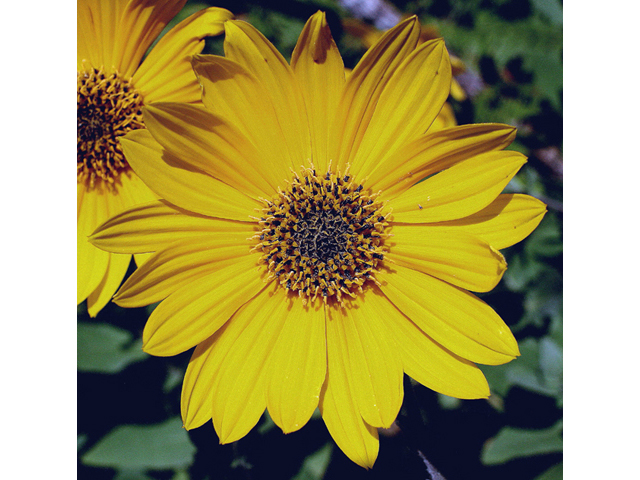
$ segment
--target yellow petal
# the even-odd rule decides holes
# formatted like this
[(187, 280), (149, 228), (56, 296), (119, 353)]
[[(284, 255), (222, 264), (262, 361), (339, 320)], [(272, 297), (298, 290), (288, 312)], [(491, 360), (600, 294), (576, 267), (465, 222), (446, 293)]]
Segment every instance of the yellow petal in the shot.
[(381, 94), (376, 107), (361, 144), (353, 161), (351, 171), (358, 179), (368, 174), (374, 166), (385, 163), (395, 152), (398, 148), (425, 133), (440, 111), (448, 96), (451, 79), (451, 71), (448, 54), (442, 39), (436, 39), (422, 44), (401, 63), (390, 78)]
[(526, 161), (526, 157), (517, 152), (507, 151), (484, 153), (452, 166), (446, 170), (415, 185), (390, 202), (393, 209), (393, 221), (401, 223), (425, 223), (459, 219), (480, 211), (495, 199)]
[(416, 47), (420, 30), (417, 18), (414, 16), (400, 23), (385, 33), (374, 46), (369, 49), (355, 67), (347, 79), (340, 104), (338, 118), (332, 125), (330, 152), (335, 152), (334, 166), (341, 171), (345, 170), (346, 165), (352, 163), (352, 159), (356, 154), (384, 87), (397, 67)]
[(306, 111), (302, 94), (295, 80), (290, 66), (274, 46), (257, 30), (246, 22), (232, 20), (225, 23), (225, 57), (241, 65), (263, 84), (264, 89), (267, 93), (277, 117), (278, 123), (285, 134), (281, 138), (282, 144), (282, 161), (287, 168), (292, 168), (298, 172), (300, 165), (307, 165), (311, 157), (309, 129)]
[(410, 320), (396, 309), (392, 310), (385, 310), (384, 318), (396, 341), (405, 373), (418, 382), (430, 389), (451, 397), (468, 399), (485, 398), (489, 396), (489, 386), (481, 370), (469, 361), (454, 354), (431, 339)]
[(261, 162), (261, 175), (265, 176), (270, 185), (280, 185), (284, 179), (290, 177), (289, 162), (282, 162), (283, 147), (282, 139), (291, 133), (282, 130), (268, 92), (255, 76), (237, 63), (226, 58), (212, 55), (200, 55), (193, 58), (192, 64), (203, 90), (202, 101), (209, 111), (223, 118), (239, 130), (244, 136), (252, 142), (259, 155), (255, 160)]
[(95, 317), (98, 313), (112, 298), (114, 294), (122, 282), (128, 269), (131, 259), (131, 255), (115, 254), (110, 254), (108, 268), (100, 284), (87, 298), (87, 304), (88, 312), (91, 317)]
[(204, 237), (175, 243), (169, 247), (156, 253), (131, 275), (123, 285), (114, 299), (119, 306), (126, 307), (138, 307), (148, 305), (162, 300), (187, 284), (200, 281), (200, 279), (216, 271), (237, 261), (237, 259), (248, 254), (250, 247), (247, 241), (247, 231), (243, 232), (215, 232)]
[[(121, 73), (124, 78), (130, 78), (134, 73), (145, 53), (164, 28), (183, 7), (186, 2), (185, 0), (165, 0), (161, 2), (146, 0), (133, 0), (126, 2), (119, 1), (126, 4), (124, 11), (118, 18), (115, 34), (108, 47), (113, 51), (113, 66)], [(111, 2), (103, 0), (99, 2), (106, 4)]]
[(468, 399), (485, 398), (489, 396), (489, 388), (482, 372), (472, 363), (452, 353), (434, 341), (423, 332), (394, 306), (388, 301), (379, 303), (378, 315), (385, 323), (388, 331), (395, 340), (395, 344), (405, 372), (415, 380), (427, 387), (440, 393), (458, 398)]
[(115, 43), (123, 12), (129, 0), (104, 1), (100, 0), (82, 0), (77, 2), (78, 40), (78, 70), (82, 70), (82, 63), (84, 59), (92, 66), (98, 68), (104, 67), (108, 69), (119, 69), (123, 53), (115, 49)]
[(378, 310), (380, 302), (389, 302), (384, 296), (368, 291), (353, 301), (345, 302), (346, 308), (342, 308), (336, 305), (327, 308), (328, 313), (327, 326), (327, 358), (338, 357), (343, 363), (343, 373), (347, 378), (358, 410), (366, 423), (375, 427), (388, 428), (394, 422), (400, 408), (403, 396), (402, 379), (402, 367), (389, 339), (389, 334), (384, 323), (380, 320)]
[(345, 81), (344, 65), (337, 47), (332, 37), (324, 12), (318, 12), (309, 19), (302, 31), (292, 55), (291, 65), (301, 87), (307, 108), (312, 145), (312, 156), (315, 167), (321, 172), (327, 171), (328, 163), (332, 158), (332, 153), (328, 152), (330, 124), (334, 121)]
[(212, 418), (213, 392), (212, 385), (220, 365), (220, 355), (227, 352), (218, 348), (214, 348), (220, 335), (224, 332), (229, 324), (227, 323), (213, 335), (196, 346), (188, 365), (184, 378), (181, 393), (181, 414), (185, 430), (189, 430), (199, 427)]
[(253, 223), (236, 222), (217, 219), (189, 212), (174, 206), (163, 200), (160, 200), (132, 207), (121, 213), (112, 217), (98, 228), (90, 238), (91, 243), (104, 250), (119, 253), (137, 253), (156, 252), (177, 241), (188, 239), (197, 239), (210, 236), (214, 232), (218, 231), (230, 235), (234, 238), (239, 238), (238, 234), (248, 236), (253, 236)]
[(109, 260), (109, 254), (98, 249), (89, 243), (87, 238), (99, 223), (105, 220), (108, 216), (105, 194), (98, 189), (93, 189), (89, 191), (85, 185), (79, 183), (77, 187), (77, 303), (84, 301), (100, 284), (108, 268)]
[(155, 139), (169, 152), (192, 167), (197, 168), (231, 186), (254, 197), (271, 197), (277, 190), (277, 185), (268, 185), (262, 173), (266, 166), (261, 163), (260, 154), (247, 138), (242, 135), (235, 127), (201, 107), (186, 104), (170, 103), (158, 103), (144, 109), (144, 123)]
[(538, 225), (546, 213), (546, 205), (542, 202), (531, 196), (519, 194), (501, 194), (491, 204), (478, 212), (462, 219), (438, 223), (430, 226), (445, 231), (464, 231), (483, 239), (497, 249), (503, 249), (518, 243), (529, 235)]
[(255, 208), (259, 208), (263, 205), (232, 187), (214, 178), (195, 170), (187, 164), (171, 154), (155, 141), (149, 132), (141, 129), (133, 131), (120, 139), (126, 158), (136, 173), (156, 194), (177, 206), (196, 213), (216, 217), (242, 221), (247, 221)]
[(515, 128), (506, 125), (496, 124), (471, 124), (428, 133), (401, 147), (384, 163), (372, 165), (367, 178), (372, 187), (373, 191), (383, 190), (386, 198), (394, 198), (424, 178), (443, 170), (472, 157), (479, 154), (503, 149), (511, 143), (515, 137)]
[(188, 17), (166, 33), (148, 55), (133, 76), (133, 84), (142, 94), (146, 103), (157, 102), (184, 102), (189, 103), (200, 102), (201, 91), (191, 66), (191, 57), (201, 52), (205, 44), (204, 38), (221, 34), (224, 30), (224, 22), (234, 17), (228, 10), (212, 7), (200, 11)]
[[(220, 336), (214, 348), (220, 349), (224, 355), (212, 386), (214, 401), (212, 411), (213, 422), (221, 443), (229, 443), (244, 437), (255, 425), (266, 408), (266, 388), (269, 372), (266, 367), (269, 363), (269, 357), (291, 307), (290, 302), (282, 289), (278, 288), (275, 292), (271, 289), (266, 289), (234, 315), (225, 331)], [(294, 298), (292, 302), (299, 302), (299, 298)]]
[(362, 419), (352, 393), (354, 387), (350, 385), (341, 359), (335, 355), (328, 356), (327, 377), (320, 396), (319, 407), (326, 426), (333, 439), (340, 448), (352, 461), (361, 466), (368, 469), (372, 468), (376, 460), (379, 448), (378, 433), (377, 429), (369, 425)]
[(485, 303), (470, 293), (422, 273), (395, 264), (391, 270), (377, 272), (376, 277), (383, 284), (380, 288), (385, 295), (399, 310), (413, 321), (420, 329), (434, 340), (457, 355), (476, 363), (495, 365), (509, 362), (519, 354), (517, 343), (508, 327), (496, 313)]
[(185, 285), (159, 304), (148, 319), (143, 334), (143, 348), (147, 353), (158, 356), (172, 356), (191, 348), (210, 336), (233, 315), (235, 311), (261, 291), (266, 286), (257, 268), (257, 255), (247, 255), (232, 264), (198, 280)]
[(385, 255), (395, 263), (436, 277), (459, 287), (478, 292), (487, 292), (494, 288), (500, 280), (507, 266), (506, 262), (502, 254), (480, 238), (460, 232), (449, 232), (440, 230), (429, 225), (401, 225), (393, 225), (390, 252)]
[(268, 368), (269, 372), (267, 391), (267, 407), (274, 422), (286, 433), (296, 431), (307, 423), (318, 404), (319, 395), (326, 376), (326, 349), (325, 316), (323, 305), (317, 302), (313, 305), (303, 306), (301, 300), (296, 298), (290, 305), (290, 309), (286, 312), (282, 330), (272, 350)]

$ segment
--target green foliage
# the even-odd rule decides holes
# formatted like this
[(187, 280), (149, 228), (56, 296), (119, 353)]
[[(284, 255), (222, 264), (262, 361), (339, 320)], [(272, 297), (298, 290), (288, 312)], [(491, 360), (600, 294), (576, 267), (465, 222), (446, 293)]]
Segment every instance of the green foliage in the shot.
[(77, 330), (77, 360), (78, 370), (86, 372), (111, 373), (117, 373), (130, 364), (148, 358), (147, 354), (142, 351), (142, 340), (133, 340), (133, 334), (105, 323), (96, 324), (78, 323)]
[(189, 466), (193, 461), (195, 449), (182, 425), (180, 418), (175, 417), (157, 425), (125, 425), (117, 427), (106, 435), (103, 439), (90, 450), (82, 456), (83, 463), (94, 466), (109, 467), (125, 471), (134, 471), (152, 469), (158, 470), (167, 469), (182, 469)]
[(482, 452), (481, 460), (488, 465), (504, 463), (515, 458), (537, 455), (562, 451), (563, 442), (560, 433), (562, 429), (562, 423), (560, 422), (550, 428), (542, 430), (525, 430), (506, 427), (494, 438), (488, 442)]

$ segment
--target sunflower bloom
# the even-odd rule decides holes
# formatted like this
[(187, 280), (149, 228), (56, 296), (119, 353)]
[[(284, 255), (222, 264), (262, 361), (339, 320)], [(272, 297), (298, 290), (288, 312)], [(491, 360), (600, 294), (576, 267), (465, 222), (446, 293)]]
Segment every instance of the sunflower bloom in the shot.
[(141, 64), (143, 55), (170, 20), (182, 9), (187, 0), (78, 0), (77, 129), (77, 240), (78, 256), (77, 303), (87, 300), (89, 314), (94, 317), (111, 298), (122, 281), (131, 259), (131, 255), (113, 255), (98, 249), (88, 243), (87, 238), (106, 219), (137, 203), (145, 203), (157, 198), (133, 172), (124, 157), (118, 138), (130, 131), (145, 128), (141, 108), (150, 101), (172, 101), (195, 103), (200, 101), (200, 90), (190, 64), (191, 56), (202, 52), (205, 36), (222, 34), (224, 21), (233, 16), (225, 9), (210, 8), (197, 13), (183, 21), (164, 36)]
[(195, 56), (193, 66), (203, 90), (203, 108), (174, 102), (157, 104), (144, 108), (145, 130), (133, 131), (121, 139), (125, 155), (138, 175), (162, 199), (129, 209), (102, 224), (90, 239), (98, 247), (117, 253), (154, 253), (123, 285), (113, 300), (124, 308), (160, 302), (148, 319), (143, 335), (145, 352), (166, 357), (195, 348), (184, 379), (181, 404), (184, 426), (191, 430), (211, 420), (222, 443), (238, 440), (249, 432), (267, 408), (274, 422), (286, 433), (300, 429), (318, 406), (335, 443), (357, 464), (370, 468), (378, 455), (378, 429), (393, 424), (403, 400), (403, 372), (435, 391), (465, 399), (488, 397), (490, 388), (475, 363), (494, 365), (510, 361), (520, 353), (509, 328), (491, 308), (468, 291), (485, 292), (496, 286), (507, 266), (499, 250), (522, 240), (538, 225), (546, 206), (530, 196), (500, 193), (526, 160), (522, 154), (503, 150), (515, 138), (514, 128), (499, 124), (468, 125), (427, 132), (448, 97), (451, 75), (448, 55), (441, 39), (419, 44), (420, 25), (411, 17), (383, 35), (345, 79), (344, 65), (321, 11), (307, 21), (289, 64), (257, 29), (241, 21), (225, 22), (225, 56)]

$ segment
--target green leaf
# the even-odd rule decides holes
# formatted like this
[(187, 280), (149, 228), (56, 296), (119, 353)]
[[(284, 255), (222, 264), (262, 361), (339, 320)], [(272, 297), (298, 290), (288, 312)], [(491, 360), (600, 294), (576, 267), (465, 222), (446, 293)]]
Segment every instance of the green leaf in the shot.
[(491, 465), (500, 464), (515, 458), (558, 452), (562, 452), (563, 444), (561, 436), (562, 426), (562, 422), (559, 422), (548, 429), (542, 430), (528, 430), (505, 427), (498, 433), (498, 435), (486, 443), (481, 455), (482, 464)]
[(561, 254), (563, 249), (561, 227), (560, 223), (556, 215), (549, 211), (538, 226), (528, 238), (525, 246), (525, 250), (531, 257), (553, 257)]
[(555, 465), (536, 478), (535, 480), (563, 480), (563, 462)]
[(100, 440), (92, 449), (82, 456), (82, 462), (87, 465), (103, 467), (109, 467), (121, 470), (172, 469), (182, 469), (192, 464), (196, 449), (191, 442), (187, 433), (179, 417), (174, 417), (161, 424), (153, 425), (126, 425), (117, 427)]
[(331, 457), (333, 446), (331, 442), (327, 442), (324, 446), (306, 458), (299, 472), (290, 480), (321, 480), (323, 479)]
[(563, 11), (561, 2), (558, 0), (530, 0), (535, 10), (539, 12), (542, 16), (549, 20), (552, 24), (557, 25), (562, 25), (563, 21)]
[(147, 354), (142, 351), (142, 340), (134, 341), (131, 333), (108, 324), (78, 323), (77, 328), (77, 367), (79, 371), (102, 373), (117, 373), (130, 364), (148, 358)]

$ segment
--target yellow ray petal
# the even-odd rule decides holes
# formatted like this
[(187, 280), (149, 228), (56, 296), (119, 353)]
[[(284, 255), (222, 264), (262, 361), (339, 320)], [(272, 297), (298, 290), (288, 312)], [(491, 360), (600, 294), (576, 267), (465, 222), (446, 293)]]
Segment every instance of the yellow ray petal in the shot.
[(356, 405), (352, 392), (354, 387), (350, 386), (342, 360), (337, 355), (328, 355), (327, 377), (320, 396), (319, 407), (324, 421), (329, 432), (336, 443), (345, 454), (358, 465), (368, 469), (372, 468), (376, 460), (379, 448), (378, 433), (377, 429), (367, 424), (362, 418)]
[(326, 350), (325, 317), (323, 305), (317, 302), (304, 308), (299, 298), (292, 301), (280, 334), (272, 350), (268, 368), (267, 407), (274, 422), (286, 433), (296, 431), (306, 424), (318, 405), (319, 394), (326, 376)]
[(233, 220), (247, 221), (256, 208), (261, 208), (262, 204), (245, 195), (236, 189), (212, 177), (202, 174), (166, 151), (156, 142), (148, 131), (143, 129), (133, 131), (120, 139), (127, 160), (141, 179), (159, 196), (178, 206), (200, 214)]
[[(133, 75), (143, 56), (149, 47), (169, 22), (183, 7), (186, 2), (185, 0), (162, 0), (158, 1), (148, 0), (132, 0), (127, 2), (123, 14), (118, 19), (115, 34), (109, 46), (113, 52), (113, 66), (127, 79)], [(99, 3), (111, 3), (103, 0)]]
[(312, 145), (312, 156), (315, 167), (321, 172), (326, 171), (333, 152), (329, 152), (329, 135), (330, 125), (334, 121), (345, 81), (344, 65), (337, 47), (332, 37), (324, 12), (318, 12), (309, 19), (302, 31), (292, 55), (291, 64), (302, 90), (307, 108)]
[(391, 77), (382, 92), (361, 144), (353, 161), (351, 170), (358, 179), (364, 176), (375, 166), (386, 163), (398, 148), (425, 133), (440, 111), (448, 96), (451, 82), (451, 71), (448, 54), (442, 38), (423, 43), (400, 64)]
[(393, 221), (401, 223), (426, 223), (459, 219), (480, 211), (495, 199), (526, 161), (526, 157), (518, 152), (501, 151), (482, 154), (452, 166), (446, 170), (412, 187), (390, 202), (393, 209)]
[(343, 172), (346, 165), (350, 164), (359, 147), (383, 89), (389, 78), (398, 66), (416, 47), (420, 31), (420, 27), (415, 16), (402, 22), (385, 33), (374, 46), (368, 50), (347, 78), (341, 101), (337, 120), (331, 125), (332, 131), (330, 138), (332, 143), (328, 152), (336, 152), (333, 166)]
[(114, 299), (119, 306), (126, 307), (138, 307), (148, 305), (162, 300), (187, 284), (200, 281), (200, 279), (224, 267), (234, 263), (239, 258), (247, 255), (250, 249), (246, 232), (235, 232), (235, 235), (228, 232), (215, 232), (201, 238), (184, 241), (179, 241), (167, 248), (156, 253), (149, 259), (129, 277)]
[(517, 343), (508, 327), (496, 313), (485, 303), (470, 293), (427, 275), (395, 264), (391, 270), (377, 272), (376, 276), (382, 283), (381, 290), (390, 301), (422, 330), (434, 340), (461, 357), (476, 363), (495, 365), (508, 362), (519, 355)]
[[(269, 357), (291, 307), (282, 289), (273, 290), (269, 288), (264, 290), (234, 315), (225, 331), (221, 334), (215, 348), (221, 349), (225, 354), (212, 386), (214, 401), (212, 411), (213, 422), (221, 443), (230, 443), (243, 437), (256, 424), (266, 407), (266, 386), (269, 373), (266, 367), (269, 363)], [(298, 317), (297, 321), (305, 321)], [(295, 297), (294, 302), (300, 300)]]
[(282, 139), (289, 133), (282, 130), (268, 93), (260, 81), (242, 66), (226, 58), (212, 55), (200, 55), (193, 58), (192, 64), (203, 90), (202, 101), (209, 111), (225, 119), (238, 128), (243, 135), (252, 142), (260, 155), (261, 171), (269, 183), (277, 188), (285, 178), (289, 178), (290, 172), (288, 162), (282, 162)]
[(87, 187), (80, 182), (77, 187), (77, 303), (84, 301), (99, 285), (108, 269), (109, 259), (109, 254), (96, 248), (88, 242), (88, 237), (98, 224), (108, 217), (104, 195), (97, 188), (87, 192)]
[(255, 255), (246, 255), (232, 264), (194, 282), (185, 285), (159, 304), (150, 316), (143, 331), (143, 350), (155, 356), (169, 356), (178, 354), (191, 348), (210, 336), (228, 320), (236, 310), (252, 298), (266, 286), (258, 269)]
[(485, 398), (489, 396), (489, 388), (482, 372), (472, 363), (450, 352), (423, 333), (420, 329), (389, 302), (379, 302), (379, 318), (385, 322), (388, 331), (395, 340), (395, 344), (405, 372), (415, 380), (427, 387), (438, 392), (458, 398), (468, 399)]
[(546, 205), (538, 199), (527, 195), (517, 194), (501, 194), (491, 204), (480, 211), (465, 218), (433, 224), (430, 226), (445, 231), (464, 231), (483, 239), (497, 249), (507, 248), (523, 240), (536, 228), (546, 213)]
[(219, 337), (225, 331), (230, 323), (226, 323), (213, 335), (196, 346), (188, 365), (184, 378), (181, 393), (181, 414), (185, 430), (189, 430), (199, 427), (212, 418), (212, 406), (214, 401), (212, 385), (220, 365), (219, 355), (224, 352), (218, 348), (214, 348)]
[(79, 0), (77, 4), (78, 36), (78, 70), (82, 69), (82, 61), (87, 60), (92, 66), (99, 68), (103, 66), (108, 69), (113, 68), (117, 69), (120, 64), (121, 55), (114, 48), (118, 26), (121, 21), (122, 14), (129, 0), (102, 1), (98, 0)]
[(221, 34), (224, 30), (224, 22), (234, 17), (228, 10), (212, 7), (200, 11), (188, 17), (166, 33), (155, 46), (133, 76), (133, 83), (142, 94), (146, 103), (157, 102), (179, 102), (194, 103), (200, 100), (201, 92), (191, 67), (191, 57), (201, 52), (205, 43), (204, 38)]
[(386, 198), (394, 198), (424, 178), (439, 172), (476, 155), (496, 150), (502, 150), (510, 144), (515, 137), (515, 128), (506, 125), (496, 124), (472, 124), (447, 129), (429, 133), (399, 148), (386, 162), (372, 165), (368, 175), (368, 182), (372, 187), (373, 191), (383, 190)]
[(328, 309), (327, 330), (327, 358), (338, 357), (344, 364), (342, 373), (347, 376), (353, 397), (359, 412), (366, 423), (375, 427), (387, 428), (393, 423), (401, 406), (403, 394), (402, 383), (402, 367), (389, 339), (385, 324), (380, 321), (378, 314), (379, 303), (389, 301), (383, 296), (367, 290), (366, 294), (353, 301), (346, 303), (346, 309), (333, 305)]
[(252, 26), (245, 22), (232, 20), (225, 23), (225, 56), (229, 59), (238, 63), (255, 76), (263, 85), (265, 90), (269, 95), (281, 129), (285, 133), (281, 139), (283, 146), (282, 150), (283, 162), (288, 167), (298, 170), (300, 165), (307, 165), (311, 157), (309, 129), (305, 107), (301, 92), (294, 78), (292, 70), (286, 61), (274, 46), (258, 31)]
[(95, 317), (99, 312), (112, 298), (114, 294), (122, 282), (128, 269), (131, 259), (131, 255), (115, 254), (109, 254), (109, 264), (106, 272), (100, 284), (87, 298), (87, 306), (90, 317)]
[(98, 247), (107, 251), (119, 253), (138, 253), (155, 252), (164, 248), (177, 241), (188, 239), (197, 239), (210, 236), (214, 232), (222, 232), (235, 238), (240, 238), (237, 234), (245, 235), (244, 239), (253, 235), (253, 223), (236, 222), (218, 219), (192, 213), (174, 206), (163, 200), (159, 200), (144, 204), (134, 206), (119, 214), (112, 217), (98, 228), (91, 237), (91, 242)]
[(442, 231), (429, 225), (394, 225), (393, 236), (390, 243), (391, 249), (386, 256), (397, 264), (423, 272), (462, 288), (477, 292), (487, 292), (494, 288), (500, 280), (507, 266), (506, 262), (502, 254), (485, 241), (477, 237), (461, 232)]
[(145, 124), (152, 135), (165, 149), (186, 163), (255, 198), (272, 196), (277, 190), (277, 185), (269, 185), (264, 178), (263, 170), (267, 170), (267, 166), (262, 163), (260, 153), (249, 140), (240, 133), (237, 128), (212, 114), (204, 108), (187, 104), (169, 103), (159, 103), (144, 108), (144, 118)]

